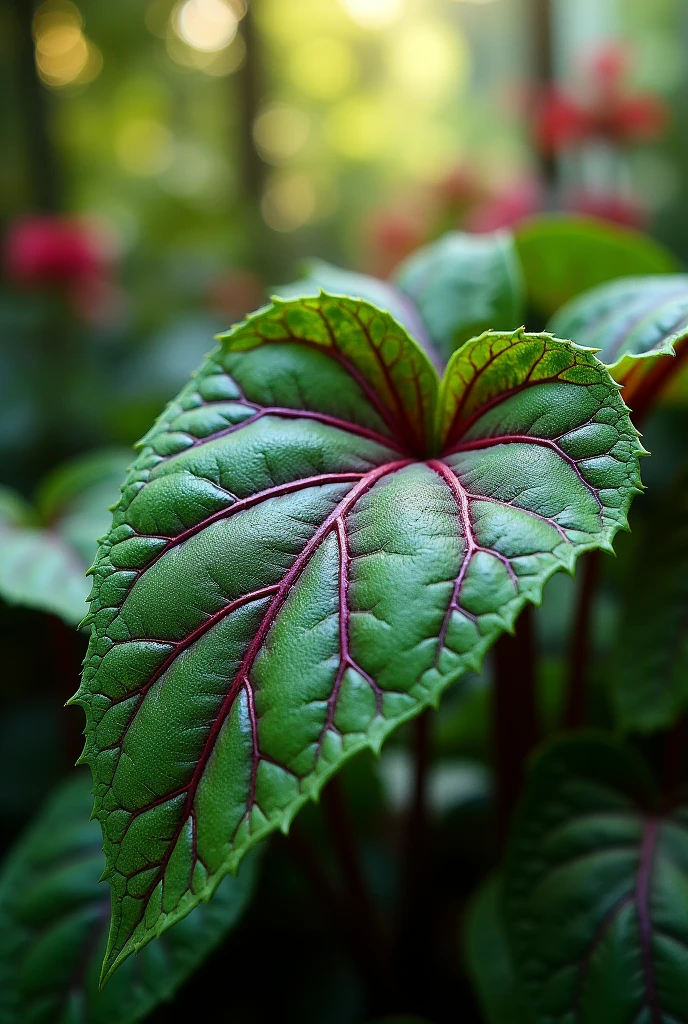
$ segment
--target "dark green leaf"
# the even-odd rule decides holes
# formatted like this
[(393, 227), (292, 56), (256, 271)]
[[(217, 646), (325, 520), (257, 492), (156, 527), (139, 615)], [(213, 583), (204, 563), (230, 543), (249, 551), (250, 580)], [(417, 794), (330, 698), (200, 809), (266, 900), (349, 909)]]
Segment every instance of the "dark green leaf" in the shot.
[(589, 217), (557, 215), (546, 215), (524, 222), (516, 232), (516, 246), (524, 270), (528, 303), (537, 314), (548, 318), (565, 303), (584, 291), (615, 278), (637, 275), (672, 273), (678, 269), (677, 262), (670, 252), (652, 240), (632, 230)]
[(635, 388), (637, 375), (646, 372), (660, 356), (676, 354), (676, 346), (688, 338), (688, 275), (665, 274), (625, 278), (604, 284), (581, 295), (560, 309), (552, 319), (549, 329), (558, 336), (574, 339), (577, 344), (601, 350), (597, 357), (608, 366), (613, 377), (623, 384), (632, 375)]
[(514, 828), (504, 884), (507, 927), (516, 964), (529, 998), (535, 1024), (673, 1024), (688, 1019), (687, 953), (688, 945), (688, 804), (661, 813), (642, 763), (629, 751), (603, 737), (590, 736), (561, 740), (537, 757)]
[(247, 861), (239, 878), (226, 878), (210, 905), (204, 904), (136, 957), (128, 961), (105, 991), (97, 990), (100, 968), (105, 949), (110, 904), (108, 887), (99, 881), (104, 865), (98, 824), (88, 820), (91, 801), (89, 778), (80, 772), (57, 790), (27, 834), (17, 843), (0, 870), (0, 1020), (5, 1024), (127, 1024), (144, 1019), (158, 1003), (169, 998), (236, 923), (252, 895), (256, 864)]
[(476, 235), (459, 232), (451, 232), (410, 256), (395, 272), (394, 281), (417, 307), (432, 340), (446, 362), (465, 341), (490, 329), (511, 330), (518, 328), (524, 319), (524, 285), (522, 272), (512, 236), (501, 230), (492, 234)]
[(649, 521), (645, 543), (636, 550), (631, 575), (632, 585), (625, 588), (623, 605), (612, 669), (614, 705), (619, 726), (625, 732), (648, 732), (669, 727), (688, 709), (688, 479), (684, 478), (664, 499)]
[(127, 451), (113, 450), (80, 457), (55, 471), (46, 481), (37, 498), (37, 511), (33, 511), (18, 496), (7, 490), (0, 492), (0, 597), (8, 602), (56, 614), (75, 626), (84, 617), (89, 589), (86, 573), (93, 559), (98, 539), (106, 529), (110, 518), (109, 508), (117, 498), (119, 485), (131, 457)]
[(253, 845), (278, 827), (286, 830), (299, 809), (350, 756), (367, 747), (377, 750), (391, 730), (438, 700), (446, 686), (480, 664), (489, 647), (528, 601), (539, 602), (544, 581), (587, 549), (609, 547), (639, 486), (637, 437), (614, 382), (590, 353), (545, 335), (488, 335), (466, 344), (451, 361), (441, 388), (425, 354), (390, 316), (365, 303), (326, 295), (272, 304), (232, 330), (144, 440), (94, 567), (91, 641), (78, 702), (88, 711), (85, 756), (92, 768), (113, 896), (113, 920), (105, 973), (208, 895)]
[(507, 937), (502, 900), (502, 883), (500, 878), (493, 878), (483, 885), (474, 898), (468, 910), (463, 941), (463, 954), (467, 972), (477, 992), (486, 1024), (533, 1024), (525, 996), (515, 972)]

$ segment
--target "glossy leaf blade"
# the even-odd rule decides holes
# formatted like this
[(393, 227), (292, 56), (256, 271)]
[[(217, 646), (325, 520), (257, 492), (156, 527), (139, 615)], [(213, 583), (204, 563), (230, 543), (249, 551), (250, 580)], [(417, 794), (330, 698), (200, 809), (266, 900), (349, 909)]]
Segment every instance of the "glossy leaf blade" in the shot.
[(680, 268), (671, 253), (656, 242), (634, 231), (591, 217), (563, 215), (543, 215), (523, 222), (515, 232), (516, 246), (524, 272), (528, 302), (535, 312), (547, 318), (576, 296), (598, 285), (616, 278), (649, 274), (672, 274)]
[(476, 990), (486, 1024), (534, 1024), (519, 980), (516, 974), (506, 932), (503, 906), (502, 883), (501, 878), (492, 878), (482, 886), (471, 902), (467, 915), (463, 940), (463, 957), (467, 972)]
[(431, 338), (446, 362), (464, 342), (490, 329), (517, 329), (524, 319), (524, 286), (522, 272), (512, 236), (501, 230), (492, 234), (476, 235), (459, 232), (451, 232), (413, 254), (398, 267), (394, 275), (395, 283), (417, 307)]
[[(446, 686), (479, 664), (492, 643), (559, 568), (571, 569), (578, 551), (609, 546), (638, 485), (638, 439), (607, 370), (569, 343), (521, 335), (469, 342), (455, 358), (442, 391), (445, 400), (473, 409), (476, 393), (486, 395), (484, 414), (464, 430), (452, 412), (451, 451), (437, 456), (438, 381), (426, 357), (391, 317), (364, 303), (323, 295), (270, 306), (233, 330), (147, 436), (94, 567), (91, 642), (78, 701), (87, 709), (86, 758), (92, 767), (113, 895), (113, 921), (104, 974), (212, 892), (252, 845), (290, 820), (347, 758), (365, 747), (376, 749), (394, 728), (437, 700)], [(498, 394), (477, 359), (494, 343), (514, 361), (505, 379), (531, 398), (521, 407), (510, 390)], [(559, 366), (583, 365), (579, 383), (530, 380), (545, 355)], [(512, 437), (493, 432), (501, 400)]]
[(684, 343), (688, 334), (688, 275), (665, 274), (625, 278), (605, 284), (579, 296), (556, 313), (550, 324), (552, 331), (559, 336), (572, 338), (579, 344), (599, 349), (598, 358), (608, 366), (614, 378), (624, 384), (632, 373), (635, 387), (637, 372), (645, 373), (659, 356), (675, 356), (677, 345)]
[(652, 786), (635, 755), (600, 736), (555, 743), (535, 762), (513, 833), (505, 881), (507, 923), (515, 959), (528, 994), (535, 1024), (608, 1024), (629, 1020), (643, 1024), (671, 1024), (688, 1018), (688, 989), (685, 984), (686, 947), (688, 943), (688, 805), (660, 815)]
[(56, 1020), (81, 1024), (131, 1024), (145, 1018), (159, 1002), (167, 1000), (236, 923), (249, 902), (255, 879), (255, 864), (247, 861), (239, 878), (226, 878), (210, 905), (202, 905), (163, 937), (160, 946), (154, 944), (126, 963), (111, 984), (101, 992), (98, 987), (101, 962), (105, 951), (110, 900), (107, 885), (99, 882), (103, 867), (100, 830), (96, 822), (88, 821), (91, 803), (90, 780), (80, 772), (57, 790), (26, 835), (19, 840), (0, 869), (0, 1018), (4, 1024), (53, 1024)]
[(637, 549), (629, 576), (630, 584), (624, 588), (620, 620), (612, 663), (613, 701), (618, 727), (625, 732), (647, 733), (671, 727), (688, 708), (688, 480), (684, 477), (668, 493), (650, 518), (644, 540)]

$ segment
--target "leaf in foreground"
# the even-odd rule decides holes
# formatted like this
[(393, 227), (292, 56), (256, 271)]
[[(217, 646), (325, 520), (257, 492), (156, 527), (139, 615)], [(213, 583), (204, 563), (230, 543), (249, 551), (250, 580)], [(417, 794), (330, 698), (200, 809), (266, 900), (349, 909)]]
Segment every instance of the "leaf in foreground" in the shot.
[(408, 257), (395, 271), (393, 281), (417, 308), (432, 341), (437, 347), (445, 363), (464, 342), (490, 329), (518, 328), (523, 321), (525, 298), (523, 276), (512, 236), (506, 230), (492, 233), (476, 235), (462, 232), (450, 232)]
[(647, 526), (647, 538), (637, 548), (629, 576), (632, 583), (625, 587), (612, 669), (613, 701), (617, 722), (622, 731), (644, 733), (671, 727), (688, 708), (688, 478), (683, 477), (654, 511)]
[(472, 900), (467, 913), (463, 943), (463, 957), (467, 972), (476, 990), (486, 1024), (532, 1024), (532, 1018), (514, 967), (504, 919), (501, 878), (490, 878), (479, 890)]
[(652, 783), (637, 756), (602, 736), (560, 740), (537, 759), (515, 824), (507, 864), (505, 887), (507, 923), (516, 963), (529, 998), (535, 1024), (622, 1024), (675, 1024), (688, 1018), (688, 989), (685, 983), (688, 940), (688, 804), (660, 812)]
[(615, 384), (591, 354), (545, 335), (487, 335), (466, 344), (454, 357), (441, 384), (423, 351), (390, 316), (365, 303), (323, 295), (317, 298), (275, 303), (231, 330), (144, 440), (94, 567), (91, 640), (78, 701), (87, 711), (85, 758), (94, 770), (95, 812), (101, 821), (114, 906), (105, 977), (128, 955), (209, 895), (252, 846), (277, 828), (287, 829), (294, 816), (348, 757), (367, 747), (377, 751), (390, 731), (438, 700), (444, 689), (470, 669), (478, 670), (486, 651), (558, 569), (572, 569), (579, 552), (610, 545), (639, 486), (637, 438)]
[(678, 269), (677, 261), (669, 251), (653, 240), (633, 230), (592, 217), (549, 214), (524, 221), (516, 230), (515, 239), (525, 278), (528, 302), (535, 312), (549, 319), (562, 305), (581, 293), (615, 278), (651, 274), (670, 274)]
[(637, 379), (651, 368), (659, 356), (676, 356), (676, 346), (682, 346), (688, 336), (688, 275), (665, 274), (625, 278), (610, 282), (581, 295), (560, 309), (551, 320), (550, 329), (559, 336), (575, 339), (577, 344), (599, 349), (598, 358), (608, 366), (614, 379), (627, 384), (632, 373), (633, 388), (637, 387)]
[(77, 625), (84, 616), (89, 589), (86, 572), (94, 557), (98, 539), (107, 528), (110, 517), (109, 509), (117, 498), (121, 479), (132, 458), (127, 450), (108, 450), (80, 457), (60, 467), (47, 478), (36, 498), (36, 509), (21, 504), (18, 497), (5, 489), (0, 497), (0, 597), (10, 603), (58, 615), (71, 624)]
[(81, 771), (56, 791), (34, 824), (12, 850), (0, 871), (0, 1018), (4, 1024), (53, 1024), (57, 1021), (73, 1024), (131, 1024), (146, 1017), (158, 1003), (171, 998), (175, 991), (238, 921), (250, 898), (255, 878), (255, 862), (246, 862), (239, 877), (225, 879), (211, 904), (201, 906), (138, 956), (130, 959), (102, 992), (98, 987), (101, 962), (105, 951), (110, 904), (108, 887), (99, 881), (103, 866), (100, 829), (89, 817), (91, 803), (90, 780)]

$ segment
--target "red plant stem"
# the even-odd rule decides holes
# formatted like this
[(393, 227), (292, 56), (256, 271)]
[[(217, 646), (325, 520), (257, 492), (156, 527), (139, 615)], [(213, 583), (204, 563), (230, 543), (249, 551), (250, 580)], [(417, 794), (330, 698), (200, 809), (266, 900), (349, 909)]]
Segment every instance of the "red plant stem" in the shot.
[(535, 663), (535, 648), (532, 606), (527, 605), (519, 618), (515, 636), (503, 635), (493, 647), (494, 681), (493, 708), (493, 739), (495, 754), (496, 798), (499, 840), (503, 846), (507, 838), (512, 818), (523, 784), (526, 759), (540, 738), (536, 690)]
[(600, 574), (601, 560), (601, 551), (592, 551), (584, 559), (581, 575), (581, 582), (577, 597), (576, 607), (568, 660), (568, 674), (564, 715), (564, 724), (567, 729), (579, 729), (585, 721), (588, 670), (591, 652), (591, 634), (592, 612)]
[(375, 946), (374, 937), (377, 933), (377, 923), (373, 905), (363, 873), (355, 844), (353, 823), (350, 818), (339, 780), (335, 777), (327, 785), (322, 794), (322, 804), (332, 838), (334, 850), (342, 876), (347, 887), (347, 893), (353, 915), (361, 935), (367, 936)]
[(379, 984), (375, 963), (368, 955), (365, 938), (362, 942), (357, 920), (347, 910), (347, 906), (323, 869), (320, 860), (309, 839), (298, 824), (291, 827), (287, 848), (311, 887), (328, 926), (341, 938), (352, 963), (364, 983), (370, 990), (374, 990)]
[(417, 982), (423, 983), (427, 981), (431, 950), (431, 911), (428, 820), (428, 770), (430, 765), (432, 712), (428, 709), (413, 722), (414, 781), (410, 804), (402, 833), (404, 843), (402, 854), (402, 890), (400, 896), (398, 939), (399, 943), (398, 961), (405, 988), (411, 990), (413, 997), (420, 995)]

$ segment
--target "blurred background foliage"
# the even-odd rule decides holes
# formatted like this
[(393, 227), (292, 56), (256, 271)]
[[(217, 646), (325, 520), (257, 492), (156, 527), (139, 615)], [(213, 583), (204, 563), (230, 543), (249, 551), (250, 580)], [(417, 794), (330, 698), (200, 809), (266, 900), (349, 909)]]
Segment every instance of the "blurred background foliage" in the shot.
[(131, 444), (208, 348), (213, 333), (261, 303), (269, 287), (294, 277), (301, 261), (310, 254), (384, 276), (412, 248), (448, 229), (490, 230), (543, 209), (572, 209), (651, 229), (683, 256), (687, 246), (688, 148), (680, 126), (688, 104), (688, 81), (682, 56), (688, 12), (681, 0), (558, 0), (252, 0), (135, 0), (103, 5), (95, 0), (1, 0), (0, 7), (0, 76), (3, 159), (0, 168), (0, 212), (4, 239), (3, 280), (0, 295), (0, 450), (4, 481), (30, 490), (59, 458), (102, 444)]
[[(688, 4), (683, 0), (252, 0), (0, 0), (0, 539), (0, 563), (7, 558), (12, 572), (1, 596), (0, 772), (13, 783), (0, 788), (0, 813), (7, 843), (80, 753), (80, 715), (60, 707), (75, 688), (85, 640), (53, 612), (75, 624), (88, 587), (82, 576), (106, 500), (114, 502), (127, 452), (212, 346), (212, 336), (262, 303), (271, 289), (295, 278), (308, 256), (384, 277), (413, 249), (451, 229), (491, 231), (544, 211), (572, 210), (647, 230), (688, 262), (688, 72)], [(444, 701), (434, 733), (433, 812), (444, 830), (434, 852), (437, 882), (470, 892), (492, 854), (489, 823), (490, 670)], [(300, 1021), (321, 1021), (325, 997), (330, 1021), (357, 1021), (362, 997), (346, 961), (326, 951), (331, 925), (308, 906), (303, 926), (323, 972), (304, 990), (289, 917), (305, 886), (298, 869), (269, 867), (261, 895), (243, 937), (230, 951), (239, 974), (250, 970), (253, 947), (260, 942)], [(368, 830), (362, 855), (379, 899), (392, 903), (399, 825), (382, 814), (410, 804), (412, 766), (404, 749), (392, 747), (379, 763), (359, 758), (343, 775), (355, 819)], [(560, 722), (567, 632), (575, 583), (558, 576), (536, 624), (544, 663), (540, 684), (548, 729)], [(685, 387), (678, 382), (646, 429), (646, 444), (655, 454), (644, 468), (645, 483), (664, 487), (684, 463)], [(613, 594), (626, 587), (637, 539), (624, 537), (597, 610), (595, 644), (603, 664), (619, 617)], [(50, 574), (74, 574), (67, 611), (35, 598), (50, 589)], [(445, 907), (436, 908), (452, 951), (458, 923)], [(308, 807), (302, 825), (321, 844), (319, 813)], [(249, 998), (235, 1013), (236, 1021), (254, 1019)], [(209, 961), (199, 985), (217, 976), (218, 960)], [(609, 714), (601, 698), (593, 714), (603, 725)], [(456, 992), (456, 1003), (471, 1008), (468, 988)], [(454, 956), (436, 970), (455, 978)]]

